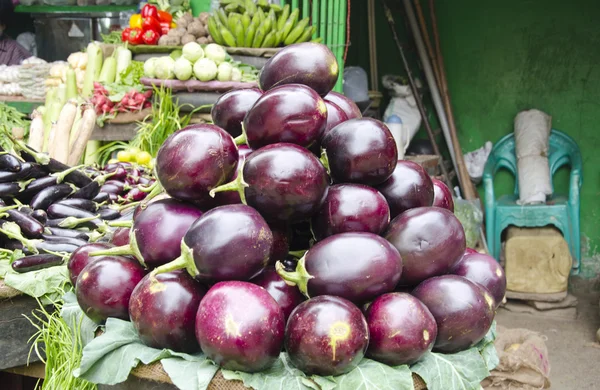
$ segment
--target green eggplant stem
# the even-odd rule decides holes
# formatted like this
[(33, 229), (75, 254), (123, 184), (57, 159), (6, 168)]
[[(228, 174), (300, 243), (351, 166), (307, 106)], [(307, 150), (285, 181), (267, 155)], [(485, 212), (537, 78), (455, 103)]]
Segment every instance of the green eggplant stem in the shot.
[(13, 222), (6, 222), (1, 225), (0, 232), (9, 238), (14, 239), (18, 241), (30, 251), (35, 254), (38, 254), (39, 252), (34, 244), (35, 240), (29, 240), (22, 235), (21, 230), (17, 224)]
[(243, 169), (245, 161), (238, 165), (240, 165), (238, 169), (238, 174), (235, 180), (231, 182), (222, 185), (214, 188), (208, 193), (213, 199), (216, 193), (220, 192), (233, 191), (237, 191), (243, 204), (247, 205), (245, 194), (245, 188), (250, 186), (243, 180)]
[(328, 157), (325, 149), (322, 149), (320, 160), (322, 164), (326, 169), (328, 174), (330, 174), (330, 167)]
[(235, 144), (238, 146), (243, 145), (247, 145), (247, 136), (243, 121), (242, 123), (241, 121), (242, 134), (235, 138), (234, 139)]
[(86, 165), (78, 165), (65, 170), (61, 172), (55, 173), (50, 176), (52, 176), (56, 177), (57, 181), (57, 185), (63, 182), (66, 176), (67, 176), (71, 173), (85, 166)]
[(275, 264), (276, 271), (279, 275), (287, 284), (292, 286), (296, 285), (302, 294), (309, 298), (308, 291), (308, 282), (315, 277), (311, 275), (307, 272), (305, 265), (305, 261), (306, 257), (304, 256), (299, 260), (295, 271), (293, 272), (286, 271), (282, 263), (279, 261)]
[(292, 251), (288, 252), (288, 254), (294, 257), (299, 259), (303, 257), (306, 253), (309, 250), (300, 250), (298, 251)]
[(151, 272), (151, 277), (154, 277), (158, 274), (175, 271), (181, 269), (186, 269), (189, 274), (194, 278), (198, 276), (199, 272), (196, 266), (193, 255), (193, 250), (186, 245), (182, 239), (181, 246), (181, 255), (174, 260), (166, 264), (160, 266), (155, 269)]
[(89, 256), (113, 256), (132, 255), (133, 253), (130, 243), (126, 245), (92, 252), (89, 253)]
[(124, 220), (120, 221), (110, 221), (106, 222), (108, 226), (113, 227), (120, 227), (131, 228), (133, 225), (133, 221), (129, 220)]

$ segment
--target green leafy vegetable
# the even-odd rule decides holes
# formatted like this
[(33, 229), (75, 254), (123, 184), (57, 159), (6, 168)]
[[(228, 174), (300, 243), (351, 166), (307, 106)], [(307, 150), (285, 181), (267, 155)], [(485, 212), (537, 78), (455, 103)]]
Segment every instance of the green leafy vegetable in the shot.
[(82, 348), (95, 338), (95, 333), (99, 326), (84, 314), (77, 301), (76, 295), (71, 290), (63, 296), (63, 302), (60, 312), (61, 316), (64, 320), (67, 323), (74, 333), (78, 333), (80, 336)]
[(42, 298), (43, 302), (52, 302), (57, 300), (63, 295), (63, 291), (66, 285), (70, 283), (68, 271), (66, 265), (61, 265), (53, 267), (25, 273), (17, 273), (11, 270), (5, 274), (5, 284), (35, 298)]
[(499, 358), (496, 350), (494, 345), (494, 341), (496, 338), (496, 322), (494, 321), (490, 330), (484, 338), (475, 346), (480, 352), (484, 360), (489, 371), (493, 370), (499, 363)]
[[(20, 128), (24, 129), (27, 134), (28, 128), (29, 130), (30, 121), (26, 119), (27, 116), (16, 109), (4, 103), (0, 103), (0, 133), (11, 133), (14, 128)], [(0, 139), (0, 144), (4, 149), (9, 150), (12, 146), (7, 138), (2, 136)]]
[(101, 34), (101, 36), (103, 43), (112, 44), (120, 44), (122, 43), (122, 39), (121, 34), (122, 36), (122, 31), (112, 31), (108, 34)]
[(210, 382), (217, 371), (217, 367), (210, 361), (206, 359), (186, 360), (182, 358), (166, 358), (161, 360), (161, 364), (175, 386), (182, 390), (202, 390), (208, 388)]
[(365, 358), (360, 363), (357, 368), (347, 374), (332, 378), (336, 383), (335, 390), (349, 390), (353, 389), (360, 390), (413, 390), (414, 388), (411, 371), (407, 365), (393, 367)]

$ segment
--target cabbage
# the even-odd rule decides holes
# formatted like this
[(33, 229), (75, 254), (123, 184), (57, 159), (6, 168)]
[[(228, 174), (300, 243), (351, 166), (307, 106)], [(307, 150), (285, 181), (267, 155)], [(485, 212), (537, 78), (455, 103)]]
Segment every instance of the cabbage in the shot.
[(232, 73), (233, 67), (230, 63), (226, 62), (222, 62), (222, 63), (218, 65), (218, 72), (217, 79), (220, 81), (231, 81), (232, 77)]
[(242, 73), (240, 69), (236, 67), (233, 67), (232, 70), (231, 81), (240, 82), (241, 82), (242, 78)]
[(156, 78), (165, 80), (174, 78), (174, 73), (173, 71), (175, 63), (175, 60), (168, 56), (164, 56), (166, 57), (161, 57), (156, 60), (155, 68), (155, 72)]
[(205, 57), (212, 60), (217, 64), (221, 63), (225, 60), (227, 55), (225, 49), (221, 46), (217, 44), (211, 43), (206, 46), (204, 50)]
[(199, 44), (195, 42), (189, 42), (183, 46), (182, 52), (182, 56), (186, 59), (193, 63), (200, 59), (204, 57), (204, 52)]
[(179, 57), (175, 62), (174, 67), (174, 71), (175, 77), (179, 80), (184, 81), (189, 80), (192, 76), (193, 69), (192, 64), (189, 60), (183, 57)]
[(158, 59), (157, 57), (153, 57), (144, 62), (143, 71), (145, 76), (151, 78), (155, 78), (156, 76), (155, 69), (156, 71), (156, 62)]
[(193, 67), (193, 71), (196, 78), (201, 81), (209, 81), (213, 80), (217, 76), (218, 70), (217, 66), (213, 60), (206, 58), (202, 58), (195, 63)]

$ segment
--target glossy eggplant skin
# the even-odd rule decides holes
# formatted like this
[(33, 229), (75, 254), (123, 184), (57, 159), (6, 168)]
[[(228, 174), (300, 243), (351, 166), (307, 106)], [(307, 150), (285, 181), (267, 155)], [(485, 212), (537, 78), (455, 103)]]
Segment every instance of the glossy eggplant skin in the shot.
[(346, 121), (333, 128), (322, 138), (321, 145), (327, 156), (331, 177), (335, 183), (356, 183), (374, 186), (382, 183), (390, 177), (396, 167), (398, 156), (396, 145), (392, 134), (384, 123), (371, 118), (361, 118)]
[(11, 263), (11, 266), (14, 271), (20, 273), (24, 273), (28, 272), (47, 268), (60, 265), (63, 263), (63, 257), (52, 254), (38, 254), (36, 255), (31, 255), (20, 258)]
[(55, 203), (50, 205), (47, 209), (47, 213), (49, 217), (54, 219), (59, 218), (73, 217), (80, 218), (90, 218), (96, 216), (96, 214), (90, 212), (82, 209), (65, 205), (59, 203)]
[(91, 212), (96, 212), (98, 207), (96, 203), (88, 199), (78, 198), (72, 198), (68, 199), (64, 199), (55, 203), (62, 205), (73, 207)]
[(52, 235), (57, 236), (67, 237), (74, 238), (86, 241), (89, 239), (89, 236), (84, 232), (73, 229), (60, 228), (52, 227), (46, 227), (46, 228)]
[(344, 111), (348, 119), (362, 118), (362, 114), (356, 103), (344, 95), (334, 91), (331, 91), (326, 95), (324, 99), (329, 102), (333, 103)]
[(143, 343), (148, 346), (160, 349), (167, 348), (178, 352), (191, 353), (199, 352), (200, 348), (195, 336), (195, 319), (200, 302), (207, 290), (190, 276), (184, 269), (172, 272), (164, 273), (154, 276), (146, 275), (135, 288), (132, 293), (129, 304), (130, 319)]
[(293, 222), (311, 217), (321, 206), (327, 193), (329, 181), (326, 170), (319, 160), (311, 153), (298, 145), (283, 143), (270, 145), (253, 152), (247, 157), (243, 170), (243, 179), (250, 186), (245, 189), (246, 203), (255, 208), (269, 221)]
[(88, 317), (98, 324), (104, 323), (109, 316), (129, 321), (129, 303), (132, 291), (145, 275), (145, 271), (137, 260), (133, 260), (123, 256), (106, 256), (106, 257), (93, 261), (84, 268), (79, 275), (76, 282), (76, 294), (79, 305)]
[(256, 277), (249, 281), (264, 288), (275, 300), (281, 308), (284, 314), (285, 320), (287, 321), (292, 311), (301, 303), (307, 299), (305, 298), (295, 286), (288, 285), (277, 273), (274, 268), (267, 268)]
[[(227, 191), (225, 192), (220, 192), (215, 194), (214, 203), (215, 207), (230, 204), (241, 204), (242, 202), (238, 191)], [(252, 153), (252, 149), (251, 149), (246, 145), (239, 145), (238, 150), (239, 160), (233, 175), (232, 180), (234, 180), (238, 177), (239, 171), (239, 167), (244, 163), (247, 156)]]
[(19, 172), (21, 169), (21, 163), (16, 157), (11, 154), (7, 153), (3, 154), (0, 154), (0, 171)]
[(393, 173), (385, 182), (376, 187), (385, 197), (390, 207), (392, 219), (406, 210), (418, 207), (427, 207), (432, 205), (434, 198), (434, 190), (433, 183), (430, 177), (422, 167), (414, 162), (411, 161), (399, 160)]
[(365, 355), (369, 341), (368, 325), (362, 313), (354, 304), (340, 297), (326, 295), (313, 298), (297, 306), (292, 313), (287, 323), (285, 335), (285, 347), (293, 364), (307, 375), (335, 376), (349, 372), (357, 366)]
[(40, 238), (44, 230), (44, 226), (37, 220), (31, 216), (23, 213), (19, 211), (13, 209), (6, 211), (7, 217), (8, 220), (16, 223), (19, 227), (24, 236), (28, 238)]
[(80, 247), (71, 254), (67, 263), (67, 266), (71, 283), (75, 286), (79, 275), (84, 268), (90, 263), (97, 260), (101, 259), (103, 257), (96, 257), (88, 255), (92, 252), (110, 248), (113, 246), (106, 243), (91, 243)]
[(214, 124), (226, 130), (232, 137), (236, 137), (242, 134), (242, 123), (246, 115), (259, 98), (263, 95), (262, 91), (256, 88), (248, 88), (246, 89), (237, 89), (227, 92), (220, 96), (211, 109), (211, 114)]
[(403, 271), (399, 284), (409, 286), (415, 286), (426, 279), (447, 273), (451, 268), (464, 254), (466, 245), (464, 230), (459, 220), (448, 210), (435, 207), (420, 207), (405, 211), (391, 221), (387, 230), (383, 235), (401, 254), (403, 261)]
[(49, 206), (57, 201), (66, 197), (74, 192), (73, 187), (67, 184), (60, 184), (45, 188), (36, 194), (30, 202), (30, 206), (34, 209), (38, 209), (47, 210)]
[(432, 178), (434, 193), (433, 206), (445, 208), (454, 213), (454, 202), (451, 191), (445, 183), (439, 180)]
[(390, 210), (387, 202), (383, 195), (371, 187), (357, 184), (338, 184), (330, 187), (325, 201), (319, 211), (313, 216), (311, 226), (317, 241), (336, 234), (348, 232), (367, 232), (377, 234), (382, 233), (390, 222)]
[(277, 303), (266, 290), (251, 283), (239, 281), (218, 282), (209, 290), (200, 303), (196, 317), (196, 337), (204, 354), (222, 368), (247, 372), (258, 372), (269, 368), (279, 356), (283, 345), (285, 322), (283, 312)]
[(327, 122), (327, 108), (325, 103), (317, 93), (305, 85), (295, 84), (288, 84), (271, 89), (259, 98), (244, 119), (244, 128), (248, 146), (252, 149), (256, 150), (267, 145), (285, 142), (307, 147), (317, 141), (325, 129)]
[(116, 246), (123, 246), (129, 244), (130, 240), (130, 235), (131, 229), (122, 227), (115, 230), (111, 239), (111, 243)]
[(21, 188), (18, 182), (8, 182), (4, 183), (0, 183), (0, 197), (13, 197), (17, 195), (21, 192)]
[(494, 299), (496, 309), (502, 302), (506, 292), (506, 277), (502, 266), (491, 256), (481, 253), (465, 253), (459, 261), (454, 265), (450, 271), (451, 274), (462, 276), (474, 282), (479, 284), (489, 291)]

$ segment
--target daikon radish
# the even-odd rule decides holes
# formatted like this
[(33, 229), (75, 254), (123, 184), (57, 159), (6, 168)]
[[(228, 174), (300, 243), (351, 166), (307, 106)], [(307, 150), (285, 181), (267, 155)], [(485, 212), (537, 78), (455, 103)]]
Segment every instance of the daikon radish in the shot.
[(76, 140), (72, 148), (68, 161), (68, 165), (74, 166), (78, 163), (83, 155), (86, 145), (89, 140), (94, 129), (96, 124), (96, 114), (95, 110), (93, 106), (88, 106), (85, 110), (82, 116), (81, 125), (78, 132)]
[(53, 150), (54, 152), (54, 158), (58, 161), (66, 164), (69, 158), (70, 142), (70, 136), (71, 130), (75, 121), (77, 110), (77, 104), (72, 100), (65, 104), (60, 113), (59, 118), (56, 124), (56, 130)]
[(34, 110), (31, 116), (32, 120), (30, 126), (28, 145), (32, 148), (37, 151), (41, 151), (43, 146), (44, 138), (44, 129), (43, 116), (38, 110)]
[(51, 123), (51, 127), (48, 138), (48, 147), (47, 151), (50, 157), (54, 158), (55, 153), (54, 152), (56, 133), (57, 122)]

